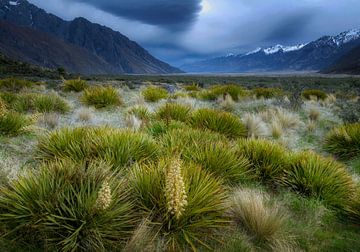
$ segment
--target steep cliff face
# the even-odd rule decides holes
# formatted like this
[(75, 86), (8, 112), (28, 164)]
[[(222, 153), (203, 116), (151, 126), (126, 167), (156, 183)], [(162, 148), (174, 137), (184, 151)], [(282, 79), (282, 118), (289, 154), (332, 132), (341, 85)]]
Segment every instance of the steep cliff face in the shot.
[[(24, 0), (11, 1), (5, 0), (0, 0), (0, 19), (8, 23), (13, 24), (11, 27), (7, 24), (7, 34), (11, 28), (16, 32), (21, 28), (24, 34), (24, 29), (30, 29), (35, 30), (42, 34), (42, 40), (51, 39), (47, 44), (47, 50), (54, 52), (47, 54), (42, 54), (36, 59), (33, 55), (37, 52), (31, 52), (32, 46), (21, 48), (27, 53), (22, 53), (20, 60), (24, 60), (39, 65), (49, 67), (50, 65), (66, 67), (68, 71), (86, 73), (101, 73), (105, 74), (128, 73), (176, 73), (181, 71), (155, 58), (135, 42), (130, 40), (125, 36), (104, 26), (92, 23), (83, 18), (77, 18), (72, 21), (65, 21), (54, 15), (48, 13)], [(46, 55), (61, 57), (60, 53), (54, 54), (59, 44), (67, 48), (68, 55), (63, 58), (58, 60), (46, 58)], [(30, 36), (21, 36), (25, 44), (30, 45), (26, 40)], [(11, 48), (11, 41), (7, 39), (7, 49)], [(32, 36), (31, 43), (35, 43), (40, 42)], [(87, 64), (91, 65), (87, 68), (78, 66)], [(11, 56), (7, 51), (1, 51), (6, 55)], [(73, 50), (79, 50), (79, 48), (83, 49), (77, 53)], [(62, 62), (67, 65), (58, 65)], [(12, 47), (12, 52), (16, 49)], [(49, 66), (48, 62), (52, 62)]]

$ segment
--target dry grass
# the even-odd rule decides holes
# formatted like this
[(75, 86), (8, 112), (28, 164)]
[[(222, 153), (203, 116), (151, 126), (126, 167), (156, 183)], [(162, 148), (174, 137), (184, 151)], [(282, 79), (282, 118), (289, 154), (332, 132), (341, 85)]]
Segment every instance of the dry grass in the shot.
[(82, 121), (83, 122), (89, 122), (91, 121), (93, 117), (93, 113), (92, 110), (91, 110), (87, 108), (82, 108), (82, 109), (78, 111), (77, 116), (78, 120)]
[(226, 111), (233, 111), (235, 108), (235, 103), (231, 95), (229, 94), (225, 94), (220, 100), (220, 107)]
[(277, 139), (281, 138), (284, 133), (284, 130), (281, 124), (276, 120), (275, 120), (270, 123), (270, 131), (273, 138)]
[(311, 108), (309, 111), (309, 119), (312, 121), (318, 121), (320, 117), (320, 111), (315, 108)]
[(267, 248), (283, 247), (287, 247), (290, 249), (292, 245), (291, 239), (286, 239), (285, 230), (285, 225), (286, 217), (280, 206), (271, 201), (268, 195), (261, 191), (252, 189), (246, 189), (240, 188), (235, 190), (235, 191), (230, 198), (230, 215), (232, 219), (237, 225), (241, 229), (245, 231), (252, 241), (258, 244), (264, 244)]
[(244, 124), (247, 129), (248, 133), (248, 137), (257, 138), (262, 137), (266, 137), (264, 136), (268, 135), (268, 130), (265, 123), (263, 122), (261, 117), (257, 115), (248, 113), (242, 116), (242, 120)]
[(314, 132), (316, 129), (317, 125), (316, 121), (312, 120), (309, 120), (306, 126), (308, 132)]
[(59, 115), (55, 113), (45, 113), (39, 117), (38, 122), (39, 123), (49, 129), (55, 129), (59, 124)]
[(127, 114), (125, 118), (125, 123), (126, 127), (132, 130), (137, 131), (142, 127), (142, 123), (141, 119), (137, 118), (136, 116), (132, 114)]

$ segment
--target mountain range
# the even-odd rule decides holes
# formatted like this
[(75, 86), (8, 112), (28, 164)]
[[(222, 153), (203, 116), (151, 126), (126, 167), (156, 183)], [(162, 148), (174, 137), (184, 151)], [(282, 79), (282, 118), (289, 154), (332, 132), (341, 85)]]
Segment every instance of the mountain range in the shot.
[[(335, 36), (324, 36), (316, 40), (309, 43), (292, 46), (286, 46), (278, 45), (267, 48), (261, 48), (242, 54), (229, 54), (224, 56), (196, 62), (181, 66), (182, 69), (188, 72), (230, 72), (234, 73), (239, 72), (251, 72), (302, 71), (320, 71), (342, 73), (341, 69), (335, 70), (337, 65), (345, 61), (350, 65), (355, 63), (346, 59), (355, 56), (350, 52), (360, 46), (360, 29), (354, 29), (349, 31), (343, 32)], [(356, 69), (356, 67), (349, 66), (348, 68)], [(348, 72), (349, 73), (358, 73), (353, 71)]]
[(157, 59), (135, 42), (118, 32), (107, 27), (92, 23), (84, 18), (77, 18), (71, 21), (66, 21), (54, 15), (48, 13), (25, 0), (0, 0), (0, 52), (6, 56), (39, 66), (51, 68), (63, 67), (70, 72), (86, 74), (119, 74), (123, 73), (142, 74), (155, 74), (178, 73), (182, 71), (168, 64)]

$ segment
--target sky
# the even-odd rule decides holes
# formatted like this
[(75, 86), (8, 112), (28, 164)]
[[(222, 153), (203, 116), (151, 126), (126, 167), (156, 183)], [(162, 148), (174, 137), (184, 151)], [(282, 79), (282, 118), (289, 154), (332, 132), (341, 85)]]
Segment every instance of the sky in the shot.
[(233, 53), (241, 53), (253, 50), (259, 47), (264, 47), (278, 44), (291, 45), (312, 41), (324, 35), (334, 35), (353, 28), (360, 28), (360, 0), (28, 0), (32, 3), (66, 20), (71, 20), (80, 16), (86, 18), (92, 22), (102, 24), (120, 32), (141, 45), (156, 57), (173, 65), (178, 66), (195, 61)]

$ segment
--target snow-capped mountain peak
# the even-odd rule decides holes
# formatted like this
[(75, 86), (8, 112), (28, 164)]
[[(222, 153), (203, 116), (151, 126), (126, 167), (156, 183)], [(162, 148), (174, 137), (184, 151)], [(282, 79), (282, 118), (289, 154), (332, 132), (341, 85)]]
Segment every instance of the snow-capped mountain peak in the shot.
[(338, 46), (349, 42), (360, 38), (360, 29), (353, 29), (348, 31), (340, 33), (339, 35), (332, 37), (333, 42), (338, 45)]
[(307, 44), (300, 44), (292, 46), (284, 46), (279, 44), (272, 47), (267, 48), (263, 50), (266, 55), (267, 53), (267, 55), (276, 53), (280, 51), (285, 52), (289, 52), (299, 50), (303, 48)]

